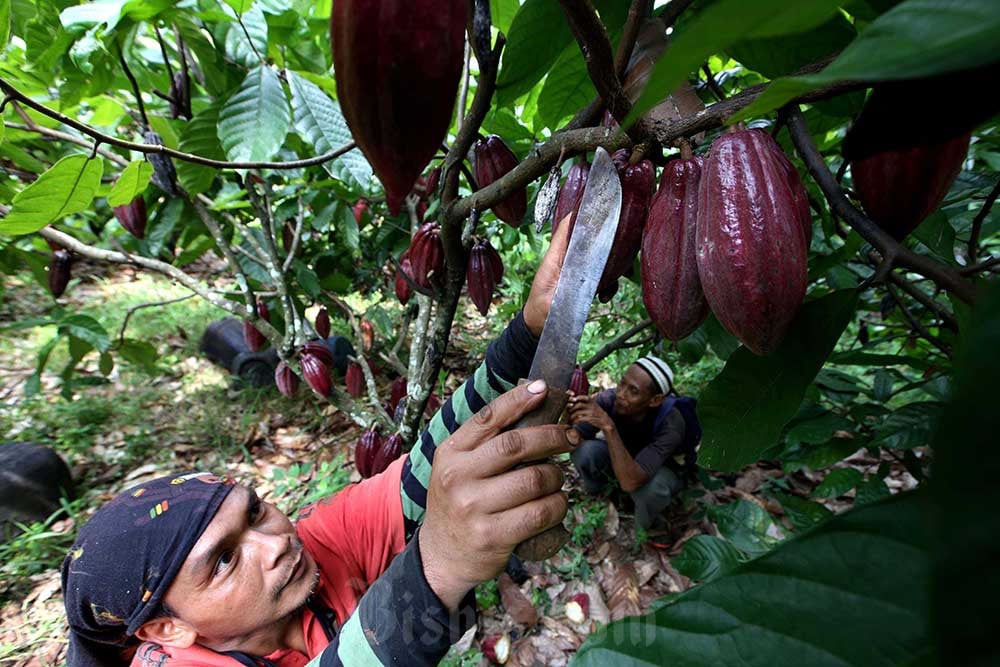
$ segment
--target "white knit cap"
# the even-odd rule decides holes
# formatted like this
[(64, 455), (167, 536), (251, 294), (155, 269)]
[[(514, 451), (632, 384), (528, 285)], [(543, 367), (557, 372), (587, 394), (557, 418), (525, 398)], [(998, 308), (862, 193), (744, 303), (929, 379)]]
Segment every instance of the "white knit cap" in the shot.
[(672, 370), (668, 364), (660, 358), (653, 355), (648, 355), (639, 359), (635, 363), (645, 370), (651, 377), (661, 393), (666, 394), (673, 390), (673, 381), (674, 375)]

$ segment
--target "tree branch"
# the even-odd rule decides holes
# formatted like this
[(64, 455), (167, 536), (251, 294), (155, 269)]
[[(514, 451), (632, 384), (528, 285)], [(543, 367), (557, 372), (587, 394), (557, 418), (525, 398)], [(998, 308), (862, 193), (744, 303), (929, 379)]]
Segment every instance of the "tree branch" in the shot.
[(974, 265), (966, 267), (960, 270), (959, 273), (963, 275), (973, 275), (980, 272), (990, 270), (1000, 264), (1000, 257), (992, 257), (989, 259)]
[(648, 16), (651, 8), (650, 0), (632, 0), (628, 14), (614, 59), (614, 71), (619, 80), (623, 79), (640, 30), (641, 21)]
[(868, 218), (849, 201), (825, 162), (809, 132), (802, 115), (797, 106), (792, 106), (788, 118), (788, 127), (797, 151), (826, 197), (832, 210), (843, 219), (880, 253), (883, 265), (876, 271), (876, 277), (886, 275), (891, 267), (898, 265), (931, 279), (967, 303), (974, 303), (976, 296), (976, 287), (952, 269), (928, 257), (917, 254), (900, 244)]
[(147, 308), (160, 307), (184, 301), (197, 295), (193, 293), (184, 296), (163, 301), (140, 304), (131, 308), (127, 311), (120, 329), (117, 343), (113, 349), (120, 349), (124, 344), (125, 333), (130, 319), (133, 314), (139, 310)]
[(982, 207), (972, 222), (971, 234), (968, 243), (968, 250), (969, 264), (975, 264), (978, 253), (978, 246), (983, 222), (990, 212), (995, 202), (1000, 194), (1000, 182), (999, 180), (987, 197)]
[[(887, 277), (890, 282), (903, 291), (936, 315), (942, 321), (942, 325), (954, 332), (958, 332), (958, 325), (953, 315), (945, 307), (908, 280), (894, 273), (890, 272)], [(869, 263), (874, 266), (879, 266), (880, 259), (877, 253), (871, 250), (868, 254)]]
[(138, 107), (144, 130), (149, 128), (149, 123), (142, 98), (140, 89), (136, 80), (124, 57), (123, 51), (119, 49), (119, 60), (125, 74), (131, 85)]
[(892, 284), (887, 284), (886, 287), (889, 293), (898, 304), (902, 313), (912, 329), (936, 347), (946, 355), (950, 357), (953, 354), (951, 348), (937, 337), (930, 333), (919, 321), (900, 298)]
[(618, 349), (629, 346), (627, 343), (629, 339), (648, 328), (653, 324), (651, 319), (647, 318), (610, 341), (599, 350), (589, 359), (581, 365), (584, 371), (588, 371)]

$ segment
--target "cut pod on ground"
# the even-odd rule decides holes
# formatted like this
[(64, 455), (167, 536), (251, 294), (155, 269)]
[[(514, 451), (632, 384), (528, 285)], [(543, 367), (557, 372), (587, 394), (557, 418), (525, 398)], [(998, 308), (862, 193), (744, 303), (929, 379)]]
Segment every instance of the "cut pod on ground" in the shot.
[[(507, 174), (517, 166), (518, 161), (515, 155), (499, 136), (491, 135), (475, 143), (474, 147), (475, 161), (475, 177), (478, 188), (482, 189)], [(491, 209), (499, 219), (511, 226), (516, 227), (522, 223), (527, 212), (527, 192), (525, 188), (520, 188), (493, 205)]]

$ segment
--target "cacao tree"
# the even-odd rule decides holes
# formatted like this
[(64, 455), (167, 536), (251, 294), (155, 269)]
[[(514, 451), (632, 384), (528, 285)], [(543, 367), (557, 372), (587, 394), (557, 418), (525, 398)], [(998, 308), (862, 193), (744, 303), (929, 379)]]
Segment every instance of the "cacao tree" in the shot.
[[(244, 323), (248, 343), (273, 347), (280, 357), (275, 384), (301, 400), (328, 400), (368, 430), (363, 435), (366, 472), (411, 446), (431, 398), (456, 319), (482, 314), (502, 321), (520, 306), (549, 231), (579, 207), (591, 154), (599, 146), (614, 154), (626, 196), (618, 238), (595, 305), (582, 373), (653, 348), (677, 365), (711, 370), (692, 380), (704, 430), (699, 462), (709, 470), (734, 471), (763, 457), (787, 470), (829, 466), (863, 448), (899, 459), (923, 486), (934, 425), (954, 423), (983, 373), (969, 359), (986, 353), (1000, 313), (987, 294), (998, 266), (1000, 138), (993, 100), (972, 100), (1000, 71), (1000, 9), (990, 0), (453, 0), (416, 2), (131, 1), (0, 0), (0, 263), (8, 274), (28, 270), (52, 297), (37, 317), (5, 324), (5, 331), (55, 324), (57, 333), (39, 351), (35, 376), (26, 389), (37, 393), (51, 351), (67, 344), (72, 363), (61, 372), (63, 395), (84, 390), (94, 376), (73, 373), (96, 360), (106, 376), (115, 360), (148, 365), (156, 350), (122, 330), (115, 343), (99, 321), (63, 306), (62, 296), (89, 266), (130, 266), (174, 282)], [(891, 493), (879, 474), (830, 474), (821, 493), (853, 494), (865, 506), (835, 518), (818, 502), (775, 491), (774, 498), (801, 534), (775, 548), (754, 523), (767, 524), (761, 508), (735, 503), (712, 518), (733, 531), (692, 541), (679, 558), (687, 575), (705, 583), (638, 621), (609, 626), (580, 651), (579, 663), (654, 664), (668, 655), (681, 665), (735, 662), (744, 651), (797, 661), (804, 645), (811, 664), (908, 664), (934, 650), (926, 596), (939, 565), (930, 546), (937, 529), (922, 523), (920, 503), (956, 504), (946, 455), (936, 489), (885, 499)], [(353, 340), (356, 355), (345, 378), (330, 375), (329, 351), (311, 341), (340, 331)], [(211, 255), (225, 268), (219, 281), (191, 270), (197, 260)], [(949, 427), (939, 425), (931, 451), (936, 464)], [(823, 617), (825, 609), (849, 609), (853, 613), (837, 624)], [(753, 632), (755, 608), (772, 610)], [(957, 349), (965, 360), (954, 389)]]

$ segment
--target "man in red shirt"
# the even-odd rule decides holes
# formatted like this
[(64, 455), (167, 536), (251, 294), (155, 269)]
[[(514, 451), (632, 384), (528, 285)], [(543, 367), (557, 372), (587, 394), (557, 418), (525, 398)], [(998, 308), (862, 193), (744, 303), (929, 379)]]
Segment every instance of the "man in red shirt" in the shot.
[(567, 508), (561, 471), (553, 464), (517, 466), (571, 450), (581, 439), (573, 429), (557, 425), (503, 432), (540, 404), (547, 390), (543, 383), (515, 386), (526, 375), (550, 304), (566, 248), (569, 225), (561, 225), (539, 269), (524, 309), (488, 350), (486, 360), (435, 415), (413, 450), (379, 475), (303, 509), (295, 524), (250, 489), (212, 475), (197, 473), (160, 478), (119, 494), (84, 525), (63, 566), (63, 591), (71, 630), (69, 667), (129, 664), (148, 667), (352, 665), (434, 665), (475, 620), (474, 586), (500, 574), (516, 544), (562, 521)]

